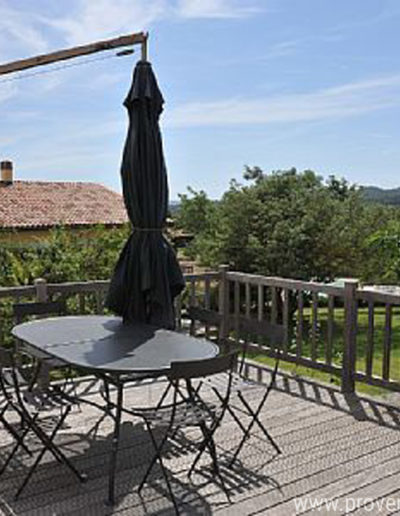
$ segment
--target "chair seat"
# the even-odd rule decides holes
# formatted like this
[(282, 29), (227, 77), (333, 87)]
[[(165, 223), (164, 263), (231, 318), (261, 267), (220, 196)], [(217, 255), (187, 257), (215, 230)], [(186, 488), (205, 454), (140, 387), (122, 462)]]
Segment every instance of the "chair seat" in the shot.
[[(202, 423), (207, 423), (213, 421), (220, 411), (215, 404), (207, 403), (202, 406), (188, 402), (183, 402), (176, 405), (174, 421), (174, 427), (183, 427), (198, 426)], [(173, 406), (162, 407), (142, 410), (136, 408), (132, 410), (133, 414), (143, 418), (149, 423), (159, 426), (169, 426), (172, 416)]]
[(24, 346), (24, 352), (35, 359), (36, 359), (45, 363), (49, 366), (56, 368), (60, 368), (70, 366), (64, 362), (60, 359), (54, 358), (45, 353), (30, 347)]
[[(120, 375), (118, 379), (118, 383), (122, 383), (124, 384), (128, 383), (132, 383), (136, 385), (142, 385), (144, 381), (149, 380), (155, 379), (159, 377), (159, 375), (153, 375), (145, 373), (131, 373), (129, 374)], [(104, 379), (99, 389), (99, 393), (105, 400), (109, 401), (108, 396), (108, 387), (107, 389), (108, 381), (111, 385), (114, 384), (113, 379)]]
[(51, 367), (52, 368), (64, 368), (71, 367), (70, 365), (63, 361), (59, 359), (46, 357), (41, 358), (37, 357), (38, 358), (44, 363)]
[(4, 368), (2, 371), (2, 377), (4, 382), (4, 386), (8, 389), (9, 401), (16, 403), (18, 402), (14, 389), (14, 381), (13, 374), (19, 385), (24, 402), (30, 407), (36, 411), (47, 410), (54, 408), (61, 408), (69, 405), (73, 405), (76, 403), (70, 401), (58, 388), (49, 386), (45, 389), (31, 386), (29, 379), (24, 373), (25, 370), (29, 371), (30, 367), (27, 367), (12, 371), (8, 368)]
[(49, 410), (56, 408), (63, 408), (77, 404), (78, 403), (74, 403), (69, 399), (62, 395), (62, 393), (57, 390), (51, 389), (44, 390), (38, 389), (33, 389), (31, 390), (26, 390), (23, 395), (25, 403), (33, 409), (40, 411)]
[[(236, 372), (232, 374), (232, 382), (231, 389), (232, 393), (235, 393), (245, 391), (256, 388), (265, 387), (265, 384), (256, 381), (245, 377), (240, 374)], [(227, 384), (226, 383), (228, 374), (226, 373), (221, 373), (221, 374), (208, 377), (203, 381), (212, 388), (217, 389), (217, 390)]]
[(119, 380), (120, 381), (124, 383), (133, 382), (141, 382), (145, 380), (151, 379), (155, 379), (160, 377), (160, 373), (128, 373), (130, 374), (126, 374), (120, 375)]

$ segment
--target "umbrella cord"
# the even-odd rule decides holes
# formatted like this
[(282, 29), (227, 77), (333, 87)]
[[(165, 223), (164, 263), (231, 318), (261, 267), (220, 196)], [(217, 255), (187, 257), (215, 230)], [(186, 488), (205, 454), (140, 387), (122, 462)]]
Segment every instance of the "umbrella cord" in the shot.
[(5, 79), (0, 80), (0, 84), (37, 76), (55, 72), (60, 71), (65, 69), (89, 64), (94, 62), (101, 61), (116, 57), (120, 57), (126, 55), (128, 55), (128, 51), (126, 49), (125, 53), (119, 52), (116, 54), (108, 54), (108, 55), (95, 58), (88, 59), (84, 59), (80, 61), (72, 63), (60, 65), (61, 66), (54, 66), (48, 69), (35, 72), (31, 73), (22, 73), (12, 77)]
[(148, 232), (161, 232), (165, 229), (163, 228), (148, 228), (136, 227), (131, 228), (135, 231)]

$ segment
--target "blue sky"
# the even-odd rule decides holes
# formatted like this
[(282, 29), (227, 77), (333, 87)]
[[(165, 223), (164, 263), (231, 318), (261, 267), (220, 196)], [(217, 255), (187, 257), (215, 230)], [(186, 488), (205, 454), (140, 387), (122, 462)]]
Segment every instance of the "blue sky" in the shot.
[[(227, 187), (231, 178), (241, 179), (244, 165), (258, 165), (266, 171), (294, 166), (299, 169), (310, 168), (325, 176), (336, 174), (359, 184), (374, 184), (386, 187), (399, 186), (400, 154), (400, 2), (395, 0), (81, 0), (0, 0), (0, 63), (96, 40), (143, 30), (150, 31), (149, 55), (166, 101), (162, 121), (164, 144), (172, 200), (189, 185), (217, 199)], [(14, 75), (0, 77), (0, 158), (14, 160), (17, 179), (98, 181), (120, 191), (119, 168), (127, 121), (122, 102), (129, 87), (133, 67), (140, 54), (139, 48), (134, 55), (118, 58), (112, 53), (99, 54), (82, 60), (102, 59), (93, 62), (27, 78), (9, 81)]]

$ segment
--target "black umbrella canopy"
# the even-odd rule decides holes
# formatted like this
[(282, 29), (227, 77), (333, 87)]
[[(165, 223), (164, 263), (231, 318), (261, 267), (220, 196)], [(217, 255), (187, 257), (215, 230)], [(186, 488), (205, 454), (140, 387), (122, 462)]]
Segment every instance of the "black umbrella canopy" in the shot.
[(168, 328), (174, 328), (173, 298), (181, 292), (184, 287), (184, 280), (174, 252), (162, 232), (166, 221), (168, 205), (168, 190), (167, 173), (163, 155), (162, 142), (159, 126), (159, 118), (162, 111), (164, 102), (151, 66), (149, 62), (139, 61), (135, 67), (132, 84), (124, 103), (129, 115), (129, 126), (122, 159), (121, 172), (124, 201), (133, 230), (121, 253), (112, 278), (106, 302), (107, 306), (126, 321), (142, 321)]

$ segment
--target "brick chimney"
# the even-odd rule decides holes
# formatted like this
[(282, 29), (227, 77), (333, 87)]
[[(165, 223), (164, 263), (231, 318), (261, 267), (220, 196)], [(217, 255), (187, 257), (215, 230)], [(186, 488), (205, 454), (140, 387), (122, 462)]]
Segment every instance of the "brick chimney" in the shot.
[(5, 160), (0, 162), (0, 166), (1, 174), (0, 181), (2, 184), (9, 185), (13, 183), (13, 165), (12, 161)]

